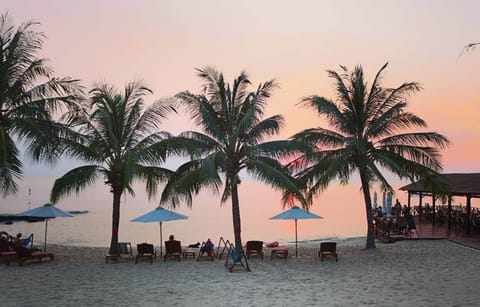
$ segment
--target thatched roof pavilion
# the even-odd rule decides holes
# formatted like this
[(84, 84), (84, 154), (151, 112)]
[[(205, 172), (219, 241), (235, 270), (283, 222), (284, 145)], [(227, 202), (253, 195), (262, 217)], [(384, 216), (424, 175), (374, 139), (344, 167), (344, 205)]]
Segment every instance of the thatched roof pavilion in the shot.
[[(480, 173), (449, 173), (447, 174), (442, 174), (442, 179), (447, 186), (449, 198), (448, 199), (448, 218), (449, 226), (450, 228), (451, 198), (457, 196), (466, 197), (466, 203), (467, 219), (470, 215), (471, 209), (471, 198), (480, 198)], [(437, 195), (433, 192), (431, 188), (426, 185), (425, 181), (421, 180), (402, 187), (399, 189), (408, 192), (408, 206), (410, 207), (411, 196), (419, 196), (419, 202), (420, 212), (422, 212), (422, 198), (426, 196), (432, 196), (433, 218), (433, 223), (435, 223), (435, 202)], [(467, 222), (467, 231), (471, 225), (469, 219)]]

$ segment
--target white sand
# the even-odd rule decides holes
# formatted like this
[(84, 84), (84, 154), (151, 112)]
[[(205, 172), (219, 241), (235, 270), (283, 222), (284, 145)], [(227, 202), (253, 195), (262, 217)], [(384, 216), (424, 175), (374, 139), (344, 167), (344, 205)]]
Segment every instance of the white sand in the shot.
[[(303, 259), (271, 259), (267, 248), (265, 260), (251, 258), (249, 262), (252, 272), (228, 272), (224, 267), (224, 260), (206, 261), (183, 260), (179, 262), (172, 260), (166, 262), (155, 260), (152, 266), (147, 260), (136, 264), (132, 261), (104, 264), (105, 248), (48, 246), (56, 256), (54, 262), (30, 263), (20, 267), (15, 263), (0, 266), (3, 283), (0, 306), (350, 306), (354, 305), (395, 306), (478, 306), (480, 302), (480, 251), (461, 246), (448, 241), (406, 241), (389, 244), (377, 243), (377, 249), (364, 251), (364, 238), (339, 241), (339, 262), (329, 259), (323, 262), (314, 259), (319, 244), (299, 244), (299, 253)], [(294, 246), (290, 246), (290, 253), (294, 252)]]

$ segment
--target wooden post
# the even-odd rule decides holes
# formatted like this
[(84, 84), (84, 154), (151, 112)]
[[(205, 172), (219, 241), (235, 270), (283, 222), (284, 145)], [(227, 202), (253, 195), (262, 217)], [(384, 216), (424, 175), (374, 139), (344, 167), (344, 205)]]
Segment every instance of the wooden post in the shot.
[(419, 220), (421, 223), (422, 219), (422, 200), (423, 196), (421, 191), (419, 194)]
[(432, 192), (432, 224), (435, 225), (436, 221), (435, 215), (436, 216), (435, 212), (436, 206), (436, 201), (435, 196)]
[(448, 201), (448, 229), (451, 229), (451, 219), (452, 203), (452, 198), (453, 197), (449, 196)]
[(466, 206), (466, 224), (467, 234), (470, 234), (470, 228), (471, 224), (470, 220), (471, 210), (471, 196), (469, 195), (467, 195)]

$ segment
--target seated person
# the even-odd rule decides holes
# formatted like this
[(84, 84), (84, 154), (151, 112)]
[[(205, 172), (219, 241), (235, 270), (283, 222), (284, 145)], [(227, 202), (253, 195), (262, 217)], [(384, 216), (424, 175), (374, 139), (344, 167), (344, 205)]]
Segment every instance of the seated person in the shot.
[(208, 256), (213, 256), (214, 246), (213, 242), (209, 238), (205, 243), (202, 249), (201, 248), (201, 252), (203, 252), (207, 253)]
[(17, 234), (14, 240), (13, 239), (13, 244), (15, 248), (23, 248), (27, 250), (28, 251), (32, 252), (36, 251), (40, 251), (41, 249), (32, 246), (32, 236), (26, 237), (27, 238), (22, 238), (22, 233), (17, 233)]
[(17, 233), (17, 234), (14, 240), (14, 245), (17, 246), (21, 246), (25, 245), (23, 244), (22, 233)]

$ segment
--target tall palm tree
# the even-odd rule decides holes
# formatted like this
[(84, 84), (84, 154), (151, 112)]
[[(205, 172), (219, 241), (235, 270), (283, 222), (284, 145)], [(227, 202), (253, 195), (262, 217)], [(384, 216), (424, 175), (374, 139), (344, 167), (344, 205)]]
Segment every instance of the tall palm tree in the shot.
[(260, 84), (255, 91), (249, 91), (250, 82), (247, 75), (242, 72), (234, 81), (232, 86), (224, 81), (223, 74), (210, 67), (203, 69), (197, 69), (199, 77), (204, 81), (203, 94), (197, 95), (186, 91), (175, 95), (186, 107), (203, 132), (189, 131), (179, 134), (186, 147), (192, 155), (192, 159), (179, 167), (176, 172), (174, 179), (167, 184), (162, 195), (162, 202), (170, 202), (175, 206), (182, 200), (186, 200), (188, 205), (192, 205), (192, 194), (197, 194), (203, 187), (209, 187), (218, 193), (224, 182), (221, 203), (231, 198), (235, 246), (238, 255), (241, 255), (242, 244), (241, 237), (241, 226), (238, 187), (241, 181), (240, 176), (242, 171), (276, 188), (293, 192), (299, 192), (293, 180), (279, 159), (289, 157), (299, 148), (295, 142), (283, 140), (263, 142), (265, 138), (278, 134), (283, 122), (281, 114), (262, 119), (266, 102), (276, 85), (273, 80)]
[(8, 14), (0, 15), (0, 193), (4, 196), (17, 192), (16, 180), (21, 178), (23, 165), (20, 159), (21, 148), (17, 147), (17, 142), (21, 142), (26, 145), (27, 152), (35, 161), (44, 160), (52, 162), (59, 156), (59, 147), (55, 143), (59, 134), (65, 127), (54, 119), (55, 112), (63, 107), (76, 108), (81, 99), (81, 89), (77, 81), (70, 78), (52, 78), (53, 69), (46, 65), (46, 60), (36, 57), (43, 44), (44, 35), (34, 30), (37, 23), (30, 21), (16, 27), (10, 25)]
[(426, 124), (422, 119), (406, 110), (408, 95), (421, 89), (418, 83), (412, 82), (404, 83), (396, 88), (382, 88), (380, 80), (388, 62), (379, 70), (369, 90), (365, 80), (362, 67), (358, 65), (350, 74), (345, 66), (341, 66), (341, 73), (328, 69), (329, 77), (334, 78), (337, 93), (336, 102), (320, 96), (315, 95), (304, 98), (302, 104), (317, 111), (333, 129), (321, 127), (304, 130), (294, 136), (295, 139), (306, 142), (315, 149), (315, 153), (296, 161), (297, 165), (304, 168), (298, 175), (303, 183), (309, 186), (309, 199), (326, 187), (331, 180), (339, 179), (341, 183), (346, 184), (354, 172), (359, 173), (365, 204), (368, 227), (366, 249), (375, 247), (370, 189), (372, 183), (379, 182), (383, 190), (393, 192), (393, 189), (382, 172), (386, 170), (402, 178), (412, 179), (428, 176), (433, 178), (441, 168), (439, 149), (448, 145), (447, 138), (435, 132), (408, 132), (413, 128), (425, 128)]
[(62, 197), (75, 191), (77, 193), (94, 183), (97, 178), (102, 176), (113, 195), (112, 233), (110, 248), (110, 253), (115, 254), (117, 248), (120, 213), (120, 201), (124, 190), (135, 196), (131, 185), (134, 180), (142, 180), (146, 182), (146, 188), (149, 198), (156, 194), (158, 184), (168, 179), (172, 172), (160, 166), (165, 160), (170, 151), (171, 147), (168, 143), (169, 134), (165, 132), (158, 132), (161, 121), (166, 115), (168, 111), (174, 111), (173, 107), (158, 101), (145, 109), (144, 104), (144, 96), (152, 92), (139, 82), (130, 82), (126, 86), (123, 94), (118, 92), (112, 87), (106, 84), (99, 85), (90, 91), (90, 108), (85, 113), (81, 113), (71, 119), (78, 132), (75, 137), (65, 140), (65, 153), (72, 157), (86, 161), (90, 164), (74, 168), (56, 180), (51, 192), (51, 201), (55, 203)]

